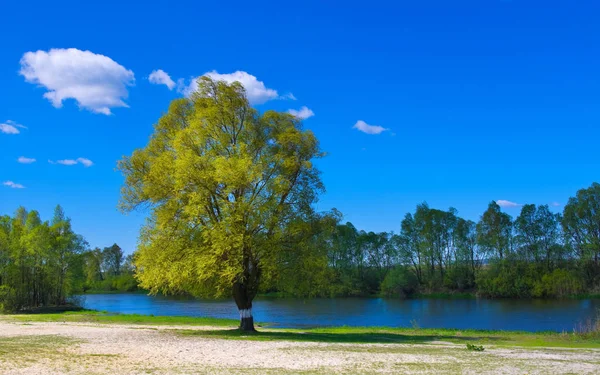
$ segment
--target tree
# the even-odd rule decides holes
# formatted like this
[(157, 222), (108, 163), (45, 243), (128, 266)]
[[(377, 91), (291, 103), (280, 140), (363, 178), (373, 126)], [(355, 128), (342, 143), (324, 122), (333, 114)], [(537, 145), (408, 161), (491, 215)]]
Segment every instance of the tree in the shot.
[(240, 313), (240, 329), (253, 331), (252, 303), (262, 281), (277, 278), (284, 268), (294, 267), (294, 262), (303, 260), (289, 255), (303, 247), (295, 245), (312, 235), (313, 226), (304, 224), (322, 218), (313, 211), (313, 205), (323, 188), (318, 171), (311, 162), (323, 155), (313, 133), (302, 129), (300, 120), (286, 113), (271, 111), (260, 114), (249, 105), (244, 88), (238, 81), (231, 84), (203, 77), (198, 80), (198, 91), (189, 99), (177, 99), (172, 102), (167, 113), (161, 117), (147, 146), (120, 161), (118, 167), (125, 176), (121, 207), (126, 212), (143, 205), (151, 208), (151, 218), (142, 231), (136, 260), (137, 276), (142, 286), (155, 293), (190, 293), (203, 296), (233, 296)]
[(4, 216), (0, 217), (0, 310), (15, 311), (50, 305), (61, 305), (66, 303), (66, 299), (72, 290), (75, 280), (80, 258), (79, 253), (85, 245), (85, 241), (71, 230), (69, 219), (65, 217), (63, 210), (58, 205), (52, 222), (42, 221), (37, 211), (28, 211), (22, 207), (18, 209), (13, 217)]
[(457, 219), (455, 242), (457, 263), (467, 265), (468, 272), (467, 279), (470, 286), (474, 286), (477, 272), (481, 266), (482, 261), (477, 246), (476, 225), (473, 221), (460, 218)]
[(84, 251), (88, 245), (84, 238), (73, 231), (71, 225), (70, 219), (66, 217), (61, 206), (57, 205), (55, 209), (53, 218), (50, 223), (50, 229), (53, 240), (51, 247), (53, 251), (52, 257), (55, 261), (54, 272), (54, 277), (56, 277), (56, 297), (59, 302), (63, 304), (68, 292), (70, 286), (67, 282), (67, 273), (72, 262), (74, 262), (77, 255)]
[[(559, 223), (561, 218), (559, 214), (552, 213), (547, 205), (543, 205), (537, 206), (533, 204), (527, 204), (522, 207), (520, 215), (515, 220), (515, 227), (517, 235), (516, 240), (521, 246), (525, 253), (524, 259), (538, 263), (545, 261), (547, 269), (550, 270), (552, 266), (553, 256), (553, 251), (559, 248), (558, 244), (560, 235)], [(556, 254), (556, 258), (561, 254)]]
[(502, 260), (507, 256), (511, 249), (512, 229), (512, 218), (508, 214), (501, 212), (500, 206), (496, 202), (492, 201), (482, 216), (477, 226), (477, 241), (479, 246), (486, 251), (489, 256), (498, 258)]
[(124, 259), (124, 255), (122, 250), (116, 243), (111, 246), (104, 248), (102, 252), (102, 265), (104, 272), (112, 275), (113, 276), (117, 276), (121, 274), (121, 269)]
[(102, 250), (98, 248), (93, 248), (95, 249), (89, 251), (84, 254), (84, 272), (86, 280), (86, 284), (88, 288), (96, 285), (96, 283), (102, 281), (104, 278), (102, 271), (102, 263), (103, 261)]
[(594, 182), (589, 188), (579, 190), (575, 197), (571, 197), (564, 209), (562, 224), (567, 241), (575, 248), (581, 258), (593, 261), (596, 265), (600, 264), (600, 184)]
[(575, 252), (586, 275), (586, 282), (591, 287), (600, 285), (600, 184), (594, 182), (589, 188), (579, 190), (575, 197), (571, 197), (564, 209), (562, 221), (562, 225), (566, 242)]
[(419, 230), (416, 226), (417, 224), (412, 214), (411, 213), (407, 213), (401, 223), (401, 229), (400, 236), (398, 243), (400, 258), (403, 263), (411, 266), (418, 280), (419, 284), (423, 283), (423, 277), (422, 266), (425, 261), (425, 255), (422, 249), (421, 240)]

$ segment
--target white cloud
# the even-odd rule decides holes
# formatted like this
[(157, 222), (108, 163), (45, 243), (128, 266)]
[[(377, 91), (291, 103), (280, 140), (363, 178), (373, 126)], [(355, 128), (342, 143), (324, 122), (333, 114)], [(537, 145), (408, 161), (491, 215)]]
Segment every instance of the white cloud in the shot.
[(511, 201), (505, 200), (496, 200), (496, 203), (501, 207), (507, 208), (518, 207), (522, 206), (522, 204), (519, 204)]
[(279, 99), (290, 100), (296, 101), (297, 99), (292, 93), (288, 93), (279, 97), (281, 98)]
[(12, 181), (6, 181), (2, 183), (4, 184), (2, 185), (15, 189), (24, 189), (25, 187), (23, 185), (15, 183)]
[(64, 99), (75, 99), (80, 108), (107, 115), (111, 114), (111, 108), (124, 107), (129, 107), (123, 100), (128, 97), (127, 87), (134, 84), (134, 73), (106, 56), (76, 49), (72, 48), (69, 49), (52, 49), (48, 52), (39, 50), (35, 52), (26, 52), (20, 60), (21, 68), (19, 73), (24, 76), (26, 81), (45, 87), (48, 91), (43, 96), (51, 102), (54, 107), (61, 108)]
[(73, 159), (64, 159), (62, 160), (58, 160), (56, 163), (63, 165), (69, 166), (76, 165), (77, 163), (77, 161)]
[(73, 159), (66, 159), (58, 160), (55, 162), (51, 160), (47, 161), (51, 164), (59, 164), (67, 166), (71, 166), (75, 165), (80, 164), (84, 165), (85, 167), (89, 167), (93, 165), (94, 163), (89, 159), (79, 157), (81, 158)]
[(288, 110), (288, 113), (300, 119), (306, 119), (311, 117), (314, 116), (314, 112), (307, 107), (305, 106), (304, 106), (299, 109), (301, 110), (296, 110), (292, 109)]
[(7, 120), (6, 122), (2, 123), (0, 123), (0, 133), (9, 134), (19, 134), (20, 132), (18, 128), (28, 129), (26, 127), (22, 125), (15, 122), (16, 121)]
[(381, 126), (374, 125), (370, 125), (365, 122), (359, 119), (353, 127), (355, 129), (367, 134), (376, 135), (388, 130), (390, 130), (389, 129), (381, 127)]
[(160, 69), (156, 70), (154, 70), (149, 76), (148, 78), (150, 83), (157, 84), (161, 84), (166, 85), (171, 91), (176, 85), (176, 84), (171, 78), (168, 73)]
[(559, 207), (562, 205), (558, 202), (552, 202), (550, 205), (554, 207)]
[(36, 159), (34, 158), (29, 158), (22, 156), (17, 159), (17, 160), (19, 163), (26, 164), (30, 164), (36, 162)]
[[(279, 96), (276, 90), (268, 88), (265, 86), (264, 82), (258, 80), (255, 76), (243, 71), (237, 71), (233, 73), (225, 74), (221, 74), (216, 71), (210, 71), (203, 75), (217, 81), (224, 81), (228, 83), (239, 81), (245, 89), (248, 100), (252, 104), (262, 104), (270, 100), (282, 98), (295, 99), (292, 93), (287, 94), (283, 97)], [(198, 89), (197, 81), (198, 77), (192, 79), (192, 81), (189, 86), (185, 87), (181, 90), (184, 95), (189, 96)]]
[(79, 163), (85, 166), (85, 167), (89, 167), (93, 165), (93, 163), (90, 159), (84, 158), (78, 158), (77, 161)]

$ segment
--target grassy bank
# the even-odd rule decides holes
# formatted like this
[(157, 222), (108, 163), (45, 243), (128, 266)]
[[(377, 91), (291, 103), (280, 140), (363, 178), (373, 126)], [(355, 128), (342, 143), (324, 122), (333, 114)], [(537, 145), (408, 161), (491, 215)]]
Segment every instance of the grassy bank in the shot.
[(340, 327), (300, 329), (258, 328), (259, 332), (250, 334), (236, 330), (237, 320), (197, 317), (159, 316), (145, 315), (111, 314), (94, 311), (82, 311), (46, 314), (38, 314), (0, 315), (0, 319), (22, 323), (45, 322), (60, 322), (126, 324), (173, 326), (203, 326), (209, 328), (200, 330), (175, 328), (178, 335), (199, 336), (233, 340), (286, 341), (337, 343), (374, 343), (397, 344), (421, 344), (445, 342), (457, 344), (472, 344), (488, 346), (509, 347), (556, 347), (579, 348), (600, 348), (600, 331), (596, 330), (588, 333), (566, 332), (562, 333), (552, 332), (535, 332), (439, 329), (372, 327)]
[(6, 315), (0, 315), (0, 319), (9, 320), (25, 323), (38, 322), (64, 322), (87, 323), (124, 324), (157, 325), (180, 325), (203, 326), (211, 326), (220, 327), (235, 326), (238, 322), (237, 320), (203, 317), (167, 316), (142, 315), (134, 314), (114, 314), (103, 312), (87, 310), (56, 313), (22, 314)]

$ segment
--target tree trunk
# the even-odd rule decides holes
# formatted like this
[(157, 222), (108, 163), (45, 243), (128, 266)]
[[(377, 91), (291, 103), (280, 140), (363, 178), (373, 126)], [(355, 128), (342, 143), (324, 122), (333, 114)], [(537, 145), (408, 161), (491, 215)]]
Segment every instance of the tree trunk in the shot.
[(255, 332), (254, 323), (252, 312), (252, 301), (253, 297), (252, 293), (249, 293), (247, 285), (240, 283), (235, 283), (233, 287), (233, 295), (234, 299), (239, 311), (240, 315), (240, 324), (239, 329), (243, 331), (250, 332)]

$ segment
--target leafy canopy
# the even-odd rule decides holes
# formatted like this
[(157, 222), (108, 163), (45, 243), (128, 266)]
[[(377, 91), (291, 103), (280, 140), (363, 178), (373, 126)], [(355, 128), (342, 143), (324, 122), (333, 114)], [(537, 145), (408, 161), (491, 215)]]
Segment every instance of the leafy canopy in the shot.
[(323, 155), (314, 133), (302, 129), (300, 120), (286, 113), (271, 111), (260, 114), (249, 105), (243, 86), (237, 82), (230, 84), (203, 77), (199, 79), (199, 90), (189, 99), (175, 99), (166, 114), (161, 117), (147, 146), (120, 161), (118, 166), (126, 178), (122, 193), (121, 209), (128, 211), (142, 205), (151, 209), (151, 217), (142, 231), (136, 262), (141, 286), (155, 292), (177, 293), (186, 292), (204, 296), (221, 296), (230, 294), (233, 283), (248, 283), (255, 290), (259, 281), (275, 280), (286, 267), (293, 267), (295, 251), (305, 252), (306, 247), (298, 246), (315, 228), (314, 219), (318, 218), (312, 207), (323, 187), (313, 160)]

